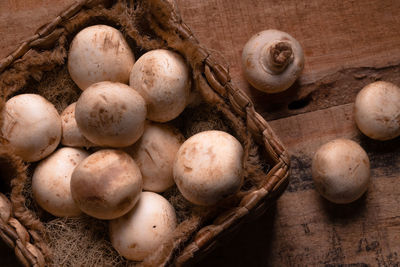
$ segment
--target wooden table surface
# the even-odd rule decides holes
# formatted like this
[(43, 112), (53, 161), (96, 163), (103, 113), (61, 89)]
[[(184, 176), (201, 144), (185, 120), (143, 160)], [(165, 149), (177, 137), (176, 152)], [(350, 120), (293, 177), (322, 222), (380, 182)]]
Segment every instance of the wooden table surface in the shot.
[[(385, 142), (373, 141), (362, 135), (356, 128), (353, 118), (353, 102), (358, 91), (365, 85), (376, 80), (384, 80), (400, 85), (400, 0), (333, 1), (329, 0), (288, 0), (284, 1), (268, 0), (177, 0), (184, 20), (206, 47), (219, 51), (230, 66), (230, 72), (234, 82), (249, 94), (255, 103), (257, 111), (265, 117), (289, 150), (292, 159), (291, 180), (288, 188), (270, 211), (255, 221), (245, 225), (229, 244), (218, 249), (198, 266), (400, 266), (400, 138)], [(293, 35), (303, 46), (306, 58), (304, 71), (300, 79), (286, 92), (274, 96), (261, 93), (250, 87), (243, 77), (240, 61), (242, 48), (247, 40), (258, 31), (270, 28), (280, 29)], [(359, 200), (349, 205), (334, 205), (321, 198), (315, 190), (310, 171), (312, 157), (317, 148), (324, 143), (338, 137), (350, 138), (360, 143), (370, 157), (372, 172), (370, 185), (366, 194)], [(30, 36), (35, 30), (70, 4), (74, 0), (0, 0), (0, 58), (7, 56), (24, 37)], [(4, 246), (0, 262), (2, 266), (13, 265), (13, 258), (5, 256)]]

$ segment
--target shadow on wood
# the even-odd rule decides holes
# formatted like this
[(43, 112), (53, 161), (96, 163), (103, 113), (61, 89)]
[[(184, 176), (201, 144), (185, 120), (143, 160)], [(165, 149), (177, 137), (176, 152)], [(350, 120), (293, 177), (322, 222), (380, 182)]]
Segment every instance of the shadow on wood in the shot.
[(342, 221), (354, 221), (356, 218), (364, 215), (366, 211), (366, 200), (368, 191), (362, 195), (359, 199), (351, 203), (345, 204), (336, 204), (329, 201), (322, 197), (321, 198), (321, 203), (327, 216), (329, 220), (333, 223), (339, 220)]
[(232, 267), (247, 266), (245, 267), (260, 266), (268, 266), (268, 260), (272, 251), (271, 247), (272, 241), (275, 237), (274, 224), (277, 213), (276, 203), (263, 214), (263, 215), (252, 221), (247, 222), (241, 226), (240, 230), (232, 237), (229, 242), (225, 243), (214, 250), (204, 259), (192, 266), (197, 267), (205, 266), (210, 267), (223, 267), (227, 266)]

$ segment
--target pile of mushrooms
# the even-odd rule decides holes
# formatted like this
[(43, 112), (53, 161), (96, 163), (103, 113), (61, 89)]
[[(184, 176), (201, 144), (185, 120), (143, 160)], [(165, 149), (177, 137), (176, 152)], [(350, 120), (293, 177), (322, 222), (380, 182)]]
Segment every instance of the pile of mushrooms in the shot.
[(183, 135), (168, 122), (179, 116), (188, 104), (191, 91), (191, 80), (189, 68), (182, 56), (175, 52), (163, 49), (152, 50), (142, 55), (136, 62), (133, 54), (121, 32), (112, 27), (104, 25), (95, 25), (82, 30), (72, 40), (68, 57), (68, 68), (71, 78), (82, 91), (78, 101), (71, 104), (59, 115), (54, 105), (41, 96), (34, 94), (20, 94), (8, 100), (3, 111), (4, 122), (1, 133), (10, 149), (27, 162), (39, 162), (32, 177), (32, 190), (35, 201), (46, 211), (55, 216), (63, 217), (80, 216), (84, 213), (100, 220), (109, 220), (111, 243), (121, 256), (131, 260), (141, 261), (159, 246), (175, 229), (177, 220), (174, 208), (161, 194), (176, 184), (178, 188), (186, 199), (197, 205), (213, 205), (238, 191), (243, 181), (242, 161), (243, 147), (231, 134), (219, 131), (201, 132), (185, 141)]

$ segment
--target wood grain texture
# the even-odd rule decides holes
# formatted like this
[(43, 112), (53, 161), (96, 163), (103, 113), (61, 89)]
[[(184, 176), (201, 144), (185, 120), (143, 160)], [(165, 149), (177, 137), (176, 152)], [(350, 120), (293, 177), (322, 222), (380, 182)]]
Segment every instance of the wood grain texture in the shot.
[(39, 27), (48, 22), (59, 14), (63, 10), (71, 4), (75, 2), (74, 0), (53, 0), (55, 1), (47, 0), (0, 0), (0, 58), (4, 58), (16, 49), (18, 44), (22, 42), (25, 39), (35, 34), (35, 32)]
[[(291, 181), (287, 190), (267, 214), (243, 226), (237, 235), (201, 262), (198, 266), (400, 266), (400, 138), (386, 142), (379, 142), (368, 139), (357, 130), (353, 118), (353, 101), (358, 91), (367, 83), (377, 80), (391, 81), (400, 86), (400, 0), (333, 1), (327, 0), (300, 1), (252, 0), (177, 0), (183, 18), (204, 46), (217, 50), (229, 65), (233, 81), (247, 92), (255, 103), (257, 111), (269, 120), (272, 127), (288, 148), (292, 156)], [(305, 51), (306, 60), (304, 72), (299, 81), (285, 93), (274, 95), (263, 94), (250, 87), (244, 79), (241, 69), (241, 51), (246, 41), (255, 33), (272, 27), (288, 32), (300, 41)], [(338, 137), (350, 138), (359, 142), (369, 155), (372, 169), (371, 183), (367, 193), (359, 200), (349, 205), (334, 205), (321, 198), (314, 189), (310, 170), (312, 156), (321, 144)], [(34, 30), (54, 16), (74, 0), (0, 0), (0, 57), (4, 57), (14, 49), (17, 43), (33, 34)]]
[[(398, 196), (400, 191), (399, 179), (400, 163), (400, 139), (384, 142), (372, 141), (361, 134), (357, 129), (353, 120), (353, 104), (347, 104), (271, 122), (272, 126), (288, 145), (292, 156), (292, 180), (287, 192), (278, 202), (279, 220), (280, 226), (276, 229), (288, 238), (277, 239), (275, 248), (279, 248), (275, 253), (282, 253), (282, 248), (289, 258), (299, 258), (308, 261), (312, 250), (312, 265), (347, 264), (367, 264), (373, 266), (393, 266), (400, 264), (400, 235), (400, 209)], [(349, 205), (336, 205), (324, 200), (316, 193), (312, 182), (310, 166), (313, 155), (320, 145), (339, 137), (349, 138), (358, 142), (368, 153), (371, 163), (371, 183), (367, 192), (361, 199)], [(288, 130), (287, 125), (297, 126)], [(304, 247), (294, 245), (303, 243)], [(289, 134), (295, 129), (296, 134)], [(295, 263), (286, 262), (291, 266)], [(289, 245), (289, 236), (291, 241)]]
[[(271, 126), (289, 149), (292, 162), (290, 183), (286, 191), (277, 202), (276, 207), (254, 222), (245, 225), (229, 244), (219, 249), (197, 266), (204, 266), (400, 266), (400, 207), (399, 203), (400, 187), (400, 138), (384, 143), (368, 139), (359, 132), (353, 121), (353, 104), (347, 104), (271, 121)], [(339, 137), (357, 141), (368, 153), (371, 163), (371, 182), (367, 192), (362, 198), (353, 203), (346, 205), (332, 204), (321, 197), (315, 190), (311, 175), (311, 159), (320, 145)]]
[[(308, 1), (289, 0), (285, 1), (263, 0), (217, 0), (199, 1), (177, 0), (184, 20), (192, 29), (198, 39), (205, 45), (220, 52), (230, 66), (231, 75), (236, 84), (247, 93), (255, 102), (257, 111), (269, 119), (275, 119), (287, 115), (292, 115), (298, 113), (286, 108), (291, 102), (304, 98), (319, 87), (313, 83), (332, 83), (330, 77), (349, 69), (362, 67), (383, 68), (400, 65), (400, 1), (395, 0), (337, 1), (326, 0)], [(286, 93), (274, 95), (267, 95), (256, 90), (245, 81), (241, 66), (241, 53), (244, 45), (252, 35), (262, 30), (273, 28), (288, 32), (300, 42), (305, 52), (305, 67), (302, 75), (296, 84)], [(277, 109), (285, 114), (276, 115)], [(339, 88), (341, 92), (346, 88)]]
[(296, 38), (302, 45), (305, 52), (306, 62), (302, 82), (314, 81), (326, 75), (342, 69), (351, 67), (370, 66), (376, 67), (400, 64), (400, 41), (397, 37), (400, 33), (400, 20), (399, 16), (400, 2), (395, 0), (337, 1), (324, 0), (312, 1), (303, 1), (289, 0), (285, 1), (263, 0), (217, 0), (199, 1), (177, 0), (183, 17), (200, 41), (207, 46), (221, 52), (230, 64), (233, 78), (242, 81), (240, 56), (243, 46), (252, 35), (262, 30), (274, 28), (288, 32)]

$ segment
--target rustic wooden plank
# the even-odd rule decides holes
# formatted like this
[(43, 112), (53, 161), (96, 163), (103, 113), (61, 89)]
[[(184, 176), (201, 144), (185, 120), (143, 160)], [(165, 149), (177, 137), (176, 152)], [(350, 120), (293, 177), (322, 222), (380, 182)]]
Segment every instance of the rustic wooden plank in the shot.
[(34, 35), (36, 30), (41, 26), (57, 16), (60, 12), (76, 1), (74, 0), (0, 0), (0, 37), (0, 58), (5, 57), (16, 49), (18, 44), (28, 37)]
[[(214, 252), (196, 266), (398, 266), (400, 262), (400, 207), (399, 203), (400, 187), (400, 138), (387, 142), (372, 141), (359, 132), (353, 121), (353, 103), (298, 115), (270, 122), (271, 126), (289, 148), (292, 163), (290, 183), (286, 191), (277, 202), (275, 209), (264, 215), (256, 221), (247, 224), (228, 244)], [(372, 169), (371, 182), (367, 192), (360, 200), (348, 205), (336, 205), (325, 200), (315, 191), (311, 176), (311, 159), (319, 146), (336, 138), (349, 138), (359, 142), (369, 155)]]
[[(201, 42), (220, 51), (229, 63), (233, 79), (250, 94), (259, 112), (269, 119), (283, 118), (271, 123), (292, 154), (292, 169), (291, 182), (286, 192), (278, 201), (273, 223), (264, 217), (265, 228), (256, 223), (244, 228), (232, 244), (221, 249), (199, 265), (224, 266), (283, 266), (337, 266), (341, 264), (355, 264), (353, 266), (394, 266), (399, 264), (399, 211), (397, 202), (399, 187), (396, 183), (400, 176), (399, 149), (392, 151), (381, 151), (382, 143), (371, 141), (359, 134), (352, 119), (352, 103), (358, 91), (366, 84), (378, 79), (387, 80), (399, 84), (399, 57), (393, 54), (391, 45), (400, 41), (397, 34), (388, 36), (398, 31), (399, 21), (395, 14), (399, 12), (399, 3), (384, 1), (382, 6), (373, 1), (351, 2), (351, 8), (337, 1), (321, 1), (310, 3), (315, 9), (291, 8), (295, 3), (285, 0), (285, 11), (276, 11), (281, 2), (233, 1), (227, 8), (226, 1), (212, 1), (202, 2), (186, 1), (182, 4), (190, 9), (182, 12), (184, 19), (194, 30)], [(306, 52), (306, 66), (302, 77), (298, 83), (286, 93), (275, 95), (267, 95), (256, 91), (245, 82), (241, 73), (240, 58), (241, 48), (251, 35), (264, 28), (278, 28), (292, 33), (303, 45)], [(351, 205), (343, 207), (331, 204), (321, 198), (314, 189), (310, 173), (311, 159), (314, 152), (320, 145), (336, 137), (347, 137), (360, 141), (368, 150), (372, 163), (373, 178), (369, 191), (363, 199)], [(213, 32), (203, 27), (205, 21), (214, 21)], [(394, 144), (390, 142), (383, 146), (391, 148), (400, 146), (398, 139)], [(208, 15), (194, 16), (200, 7)], [(307, 98), (304, 102), (295, 102), (291, 109), (287, 107), (295, 100)], [(287, 118), (283, 117), (305, 112), (309, 113)], [(297, 25), (300, 20), (305, 22), (304, 27)], [(383, 22), (379, 18), (388, 11)], [(221, 253), (227, 257), (217, 257)], [(254, 11), (260, 5), (264, 7)]]
[(358, 66), (369, 66), (380, 67), (399, 63), (400, 57), (400, 41), (397, 36), (400, 32), (400, 21), (398, 16), (400, 9), (400, 2), (395, 0), (339, 1), (320, 0), (316, 1), (302, 1), (290, 0), (286, 2), (254, 0), (245, 1), (235, 0), (211, 0), (207, 1), (177, 0), (184, 20), (193, 30), (202, 43), (221, 52), (229, 62), (235, 77), (241, 78), (240, 71), (240, 54), (243, 46), (252, 35), (259, 31), (270, 28), (274, 28), (289, 32), (300, 41), (305, 51), (306, 61), (303, 81), (314, 81), (327, 74), (335, 72), (340, 69)]
[[(394, 0), (338, 1), (323, 0), (309, 1), (287, 0), (289, 1), (241, 0), (210, 0), (206, 1), (186, 0), (177, 0), (184, 20), (192, 29), (199, 40), (207, 46), (220, 52), (229, 64), (233, 80), (254, 99), (260, 112), (264, 111), (263, 105), (267, 107), (269, 98), (252, 88), (244, 79), (241, 69), (241, 52), (244, 45), (251, 36), (261, 30), (273, 28), (285, 31), (293, 35), (302, 45), (305, 52), (305, 68), (303, 74), (294, 90), (297, 96), (302, 96), (311, 89), (303, 86), (319, 80), (326, 76), (348, 68), (365, 67), (380, 68), (400, 64), (400, 1)], [(287, 93), (276, 97), (282, 99), (288, 99)]]
[[(289, 258), (302, 258), (301, 262), (313, 265), (334, 264), (369, 264), (373, 266), (393, 266), (400, 264), (400, 255), (396, 254), (400, 251), (400, 209), (399, 202), (400, 182), (400, 138), (387, 142), (380, 142), (371, 140), (360, 133), (356, 127), (353, 118), (353, 104), (344, 105), (295, 116), (271, 122), (271, 126), (289, 147), (292, 155), (292, 181), (287, 191), (278, 202), (279, 217), (277, 231), (287, 238), (276, 238), (272, 253), (283, 254)], [(369, 155), (371, 163), (371, 184), (365, 196), (358, 201), (350, 205), (334, 205), (323, 199), (315, 192), (311, 177), (311, 159), (318, 147), (324, 143), (338, 137), (350, 138), (360, 143)], [(276, 264), (285, 259), (281, 258), (274, 258)], [(312, 262), (308, 256), (312, 250)], [(290, 129), (286, 125), (297, 125)], [(290, 264), (295, 265), (296, 261)]]
[(391, 82), (400, 86), (400, 65), (380, 68), (365, 67), (345, 69), (326, 76), (323, 78), (313, 83), (301, 85), (297, 83), (288, 90), (278, 94), (266, 94), (254, 91), (252, 94), (252, 99), (255, 99), (255, 106), (262, 116), (268, 120), (272, 120), (327, 108), (350, 103), (353, 103), (358, 92), (366, 85), (377, 80), (381, 80)]

